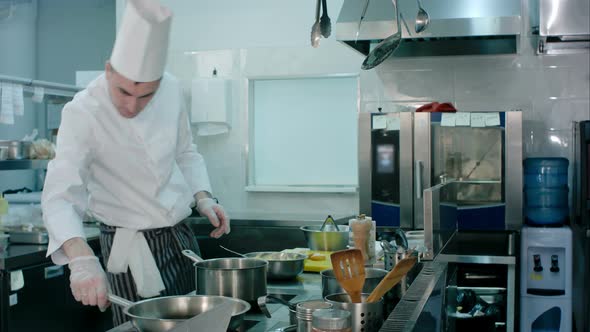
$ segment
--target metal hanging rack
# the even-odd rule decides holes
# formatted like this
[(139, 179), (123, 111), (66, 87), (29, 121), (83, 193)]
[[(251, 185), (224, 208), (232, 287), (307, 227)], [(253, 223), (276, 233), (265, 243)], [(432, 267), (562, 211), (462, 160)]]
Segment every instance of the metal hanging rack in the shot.
[(47, 102), (59, 104), (69, 101), (81, 88), (74, 85), (70, 85), (45, 81), (5, 75), (0, 75), (0, 82), (5, 82), (17, 84), (21, 84), (23, 87), (23, 92), (29, 94), (33, 94), (35, 87), (40, 87), (44, 88), (44, 92)]
[[(44, 127), (41, 136), (48, 136), (48, 111), (47, 104), (64, 104), (71, 100), (77, 92), (83, 89), (74, 85), (70, 85), (45, 81), (6, 75), (0, 75), (0, 82), (6, 82), (15, 84), (19, 84), (23, 86), (23, 95), (30, 96), (34, 94), (35, 88), (40, 87), (44, 88), (43, 109), (43, 119), (38, 119), (43, 121)], [(43, 169), (47, 167), (48, 160), (4, 160), (0, 162), (0, 171), (6, 170)]]

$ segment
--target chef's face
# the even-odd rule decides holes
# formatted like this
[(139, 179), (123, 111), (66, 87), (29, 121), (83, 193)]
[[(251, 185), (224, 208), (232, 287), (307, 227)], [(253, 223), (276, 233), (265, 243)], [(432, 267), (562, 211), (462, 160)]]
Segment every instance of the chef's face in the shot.
[(111, 64), (107, 62), (106, 67), (106, 75), (108, 82), (110, 96), (113, 103), (120, 115), (126, 118), (133, 118), (139, 114), (153, 97), (157, 90), (160, 84), (160, 80), (149, 82), (136, 82), (128, 79), (117, 72), (112, 68)]

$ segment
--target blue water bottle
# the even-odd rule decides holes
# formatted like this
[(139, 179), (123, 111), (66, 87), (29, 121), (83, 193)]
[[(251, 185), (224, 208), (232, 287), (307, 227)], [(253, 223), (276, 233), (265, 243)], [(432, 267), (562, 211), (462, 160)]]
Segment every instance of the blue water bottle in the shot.
[(524, 160), (525, 206), (526, 223), (535, 226), (560, 226), (566, 221), (568, 214), (568, 171), (569, 161), (565, 158), (528, 158)]

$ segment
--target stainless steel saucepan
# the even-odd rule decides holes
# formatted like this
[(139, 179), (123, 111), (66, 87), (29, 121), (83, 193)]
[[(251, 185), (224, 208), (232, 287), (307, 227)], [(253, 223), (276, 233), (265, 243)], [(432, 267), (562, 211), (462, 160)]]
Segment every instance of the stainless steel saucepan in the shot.
[(141, 332), (156, 332), (167, 331), (173, 328), (179, 324), (191, 318), (222, 304), (229, 302), (232, 306), (231, 317), (228, 329), (233, 330), (239, 329), (243, 324), (244, 315), (252, 306), (243, 300), (220, 296), (208, 296), (204, 295), (188, 296), (172, 296), (153, 298), (140, 301), (134, 303), (113, 294), (108, 294), (109, 301), (117, 305), (124, 307), (124, 314), (130, 318), (132, 324)]
[(268, 262), (262, 259), (246, 258), (221, 258), (204, 260), (200, 257), (190, 250), (183, 250), (182, 253), (189, 258), (194, 261), (196, 280), (196, 293), (202, 295), (218, 295), (231, 297), (241, 299), (255, 304), (259, 296), (267, 295), (267, 288), (266, 277), (268, 266)]

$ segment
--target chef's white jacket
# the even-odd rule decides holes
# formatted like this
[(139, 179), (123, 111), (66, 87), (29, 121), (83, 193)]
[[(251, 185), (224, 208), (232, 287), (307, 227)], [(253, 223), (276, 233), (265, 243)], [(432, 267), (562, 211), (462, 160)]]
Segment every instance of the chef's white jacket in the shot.
[[(193, 142), (190, 125), (178, 81), (170, 75), (165, 74), (159, 87), (152, 99), (136, 117), (128, 119), (121, 116), (111, 102), (105, 74), (92, 81), (86, 89), (80, 92), (64, 107), (57, 140), (56, 157), (49, 164), (42, 197), (43, 217), (49, 236), (48, 253), (56, 264), (67, 264), (67, 258), (60, 248), (66, 240), (76, 237), (85, 238), (81, 219), (85, 212), (108, 225), (120, 227), (133, 231), (125, 240), (117, 241), (117, 233), (111, 256), (115, 253), (115, 247), (120, 248), (116, 255), (133, 256), (133, 248), (123, 241), (132, 242), (137, 230), (172, 226), (190, 215), (195, 193), (202, 191), (211, 191), (208, 175), (204, 161)], [(125, 256), (119, 263), (118, 272), (126, 271), (127, 264)]]

